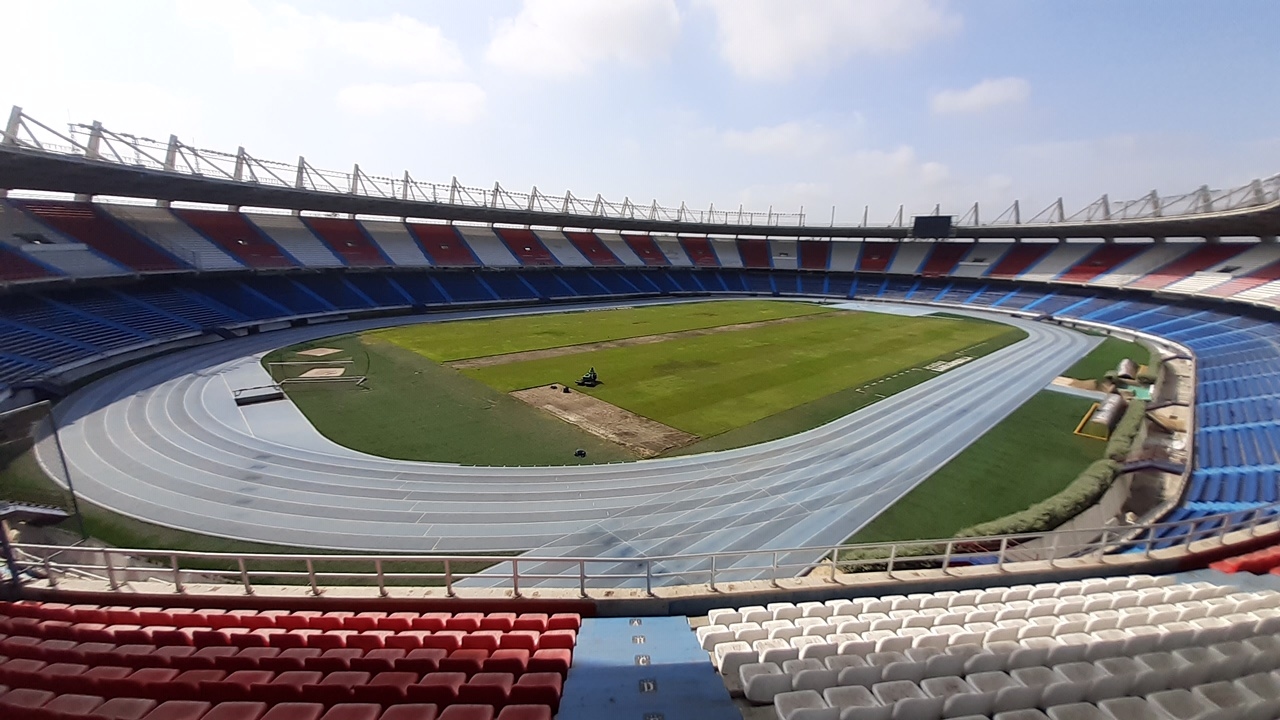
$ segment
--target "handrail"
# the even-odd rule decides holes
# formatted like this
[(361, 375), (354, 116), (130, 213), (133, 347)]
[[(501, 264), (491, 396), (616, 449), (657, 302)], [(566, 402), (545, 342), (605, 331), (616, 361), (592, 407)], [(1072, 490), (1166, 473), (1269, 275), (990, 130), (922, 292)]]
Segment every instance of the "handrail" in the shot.
[[(520, 599), (533, 583), (546, 581), (577, 590), (585, 598), (590, 590), (632, 586), (654, 597), (657, 586), (705, 586), (714, 593), (722, 583), (762, 580), (777, 588), (779, 581), (827, 568), (826, 582), (839, 583), (842, 575), (875, 570), (894, 582), (897, 569), (931, 567), (947, 572), (964, 565), (994, 565), (1003, 573), (1016, 574), (1026, 559), (1047, 560), (1051, 567), (1064, 558), (1101, 558), (1108, 555), (1137, 554), (1148, 560), (1169, 537), (1177, 540), (1168, 548), (1186, 554), (1195, 542), (1215, 537), (1224, 546), (1230, 533), (1248, 530), (1248, 539), (1258, 536), (1260, 526), (1280, 521), (1280, 502), (1193, 519), (1128, 526), (1110, 526), (1055, 533), (1031, 533), (827, 546), (782, 548), (620, 558), (521, 555), (459, 554), (240, 553), (118, 548), (77, 548), (80, 562), (53, 560), (49, 555), (66, 547), (16, 542), (14, 548), (49, 575), (53, 586), (59, 574), (102, 576), (112, 590), (125, 591), (131, 573), (141, 573), (151, 582), (167, 580), (175, 592), (183, 592), (189, 576), (201, 576), (241, 585), (248, 596), (261, 586), (305, 583), (316, 596), (339, 584), (375, 587), (385, 596), (390, 584), (406, 581), (441, 585), (449, 597), (470, 581), (478, 588), (507, 590)], [(1053, 536), (1049, 557), (1022, 558), (1018, 550), (1026, 541)], [(481, 571), (459, 571), (459, 564), (486, 565)], [(623, 566), (619, 571), (593, 569), (599, 565)], [(397, 571), (397, 564), (429, 565)], [(336, 569), (316, 568), (324, 563), (339, 563)], [(271, 563), (292, 563), (285, 567), (272, 567)]]
[[(264, 186), (379, 199), (430, 203), (474, 208), (654, 222), (767, 228), (772, 227), (871, 227), (865, 207), (859, 224), (836, 223), (834, 205), (829, 222), (810, 223), (803, 206), (796, 212), (748, 211), (743, 208), (717, 210), (713, 202), (706, 210), (690, 208), (684, 201), (678, 207), (634, 202), (627, 196), (620, 202), (607, 200), (601, 196), (547, 195), (534, 186), (529, 192), (510, 191), (496, 181), (491, 188), (461, 184), (455, 176), (449, 183), (415, 181), (407, 170), (400, 179), (364, 173), (357, 163), (350, 172), (316, 169), (301, 156), (296, 164), (254, 157), (240, 147), (235, 153), (197, 148), (186, 144), (173, 135), (165, 141), (110, 130), (97, 121), (90, 124), (71, 123), (64, 134), (14, 107), (0, 139), (3, 148), (67, 156), (156, 171)], [(1206, 185), (1187, 193), (1163, 196), (1154, 190), (1137, 200), (1111, 201), (1106, 194), (1078, 212), (1067, 215), (1061, 198), (1025, 221), (1017, 202), (988, 222), (982, 223), (977, 202), (957, 220), (957, 227), (1084, 225), (1127, 221), (1204, 216), (1256, 208), (1280, 202), (1280, 174), (1228, 189), (1211, 189)], [(901, 205), (892, 221), (883, 227), (905, 228), (908, 223)]]

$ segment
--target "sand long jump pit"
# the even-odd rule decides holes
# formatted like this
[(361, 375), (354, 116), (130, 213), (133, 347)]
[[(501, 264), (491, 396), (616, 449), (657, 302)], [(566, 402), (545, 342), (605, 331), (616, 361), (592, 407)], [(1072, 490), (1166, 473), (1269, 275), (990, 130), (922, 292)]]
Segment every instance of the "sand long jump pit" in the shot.
[(654, 457), (668, 450), (695, 442), (698, 437), (655, 421), (571, 388), (565, 393), (566, 386), (559, 383), (510, 392), (511, 396), (542, 410), (597, 436), (622, 446), (642, 458)]

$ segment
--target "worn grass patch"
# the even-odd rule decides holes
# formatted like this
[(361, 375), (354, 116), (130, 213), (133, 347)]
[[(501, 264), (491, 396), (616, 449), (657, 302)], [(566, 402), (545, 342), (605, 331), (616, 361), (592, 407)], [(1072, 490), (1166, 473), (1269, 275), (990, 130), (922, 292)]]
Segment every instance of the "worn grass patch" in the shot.
[(1105, 442), (1072, 434), (1092, 401), (1048, 390), (1040, 392), (846, 541), (854, 544), (949, 537), (967, 527), (1020, 511), (1066, 488), (1088, 464), (1102, 457)]

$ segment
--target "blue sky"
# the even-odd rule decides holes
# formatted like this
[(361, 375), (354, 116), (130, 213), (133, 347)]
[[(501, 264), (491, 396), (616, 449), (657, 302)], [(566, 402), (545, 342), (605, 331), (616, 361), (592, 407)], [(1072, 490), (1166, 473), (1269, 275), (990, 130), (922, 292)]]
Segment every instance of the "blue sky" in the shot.
[(960, 215), (978, 200), (988, 220), (1019, 198), (1028, 216), (1063, 195), (1070, 213), (1108, 192), (1114, 199), (1236, 185), (1280, 172), (1279, 4), (1271, 0), (978, 1), (912, 0), (538, 0), (359, 2), (258, 0), (89, 2), (0, 0), (11, 70), (0, 77), (0, 104), (17, 104), (49, 124), (98, 119), (114, 129), (165, 138), (172, 132), (190, 144), (288, 161), (304, 154), (315, 167), (345, 170), (357, 161), (366, 172), (397, 176), (407, 169), (418, 179), (527, 190), (652, 202), (793, 212), (803, 204), (810, 217), (857, 221), (868, 204), (872, 222), (887, 222), (904, 202), (908, 213), (942, 208)]

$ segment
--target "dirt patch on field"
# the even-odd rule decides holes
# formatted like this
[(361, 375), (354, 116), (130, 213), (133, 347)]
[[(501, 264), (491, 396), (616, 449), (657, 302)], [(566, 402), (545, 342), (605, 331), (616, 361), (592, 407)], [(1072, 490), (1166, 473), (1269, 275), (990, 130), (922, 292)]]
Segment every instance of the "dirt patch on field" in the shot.
[(512, 396), (530, 405), (544, 410), (588, 432), (622, 446), (642, 458), (653, 457), (667, 450), (697, 441), (699, 437), (670, 427), (575, 390), (564, 393), (561, 385), (549, 385), (512, 392)]
[(1096, 380), (1080, 380), (1063, 376), (1059, 376), (1052, 381), (1053, 385), (1073, 388), (1090, 391), (1101, 391)]
[(650, 335), (614, 340), (519, 352), (468, 359), (445, 363), (449, 367), (460, 370), (480, 368), (511, 363), (571, 355), (605, 349), (658, 343), (678, 338), (694, 337), (795, 322), (810, 319), (815, 316), (807, 315), (803, 316), (777, 319)]

